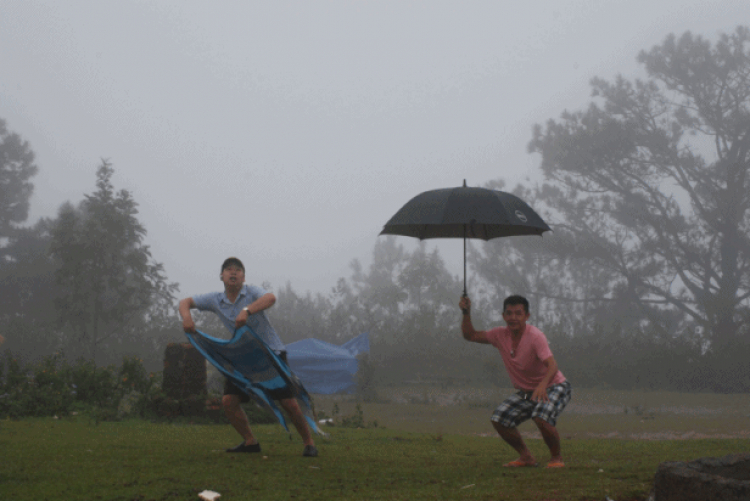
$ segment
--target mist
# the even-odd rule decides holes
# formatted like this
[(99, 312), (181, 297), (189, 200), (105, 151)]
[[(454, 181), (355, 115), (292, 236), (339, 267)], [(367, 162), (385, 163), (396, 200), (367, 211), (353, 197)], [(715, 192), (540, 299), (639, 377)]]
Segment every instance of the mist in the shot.
[[(512, 191), (528, 201), (554, 227), (551, 235), (470, 243), (468, 279), (479, 325), (488, 328), (501, 322), (502, 298), (513, 292), (530, 296), (536, 324), (546, 332), (566, 374), (586, 385), (602, 384), (602, 360), (623, 361), (610, 387), (738, 391), (748, 382), (730, 383), (728, 372), (739, 367), (745, 347), (747, 308), (747, 214), (740, 205), (722, 206), (733, 184), (728, 177), (712, 195), (669, 202), (677, 178), (648, 172), (633, 187), (618, 177), (632, 156), (650, 148), (645, 164), (678, 151), (689, 151), (707, 167), (689, 172), (684, 191), (699, 185), (704, 172), (722, 173), (725, 148), (714, 152), (705, 137), (690, 140), (690, 128), (675, 111), (670, 117), (684, 129), (659, 129), (659, 152), (628, 116), (604, 105), (628, 106), (617, 79), (666, 81), (656, 53), (639, 61), (639, 55), (688, 32), (716, 45), (750, 14), (744, 2), (730, 2), (718, 9), (704, 2), (625, 3), (543, 2), (509, 7), (501, 3), (283, 2), (274, 4), (153, 2), (99, 4), (3, 1), (0, 23), (0, 113), (16, 150), (34, 157), (22, 187), (31, 186), (3, 223), (2, 245), (7, 349), (33, 358), (61, 350), (102, 363), (114, 363), (124, 354), (141, 354), (150, 368), (158, 368), (165, 344), (184, 340), (174, 309), (179, 298), (221, 289), (219, 266), (228, 255), (243, 259), (249, 283), (265, 286), (279, 297), (271, 318), (286, 343), (310, 336), (339, 343), (366, 331), (373, 333), (373, 357), (384, 383), (418, 377), (446, 384), (508, 384), (497, 373), (496, 354), (464, 343), (458, 330), (463, 255), (460, 240), (422, 243), (406, 238), (378, 237), (384, 223), (408, 200), (422, 191), (468, 184)], [(712, 227), (699, 208), (733, 209), (734, 224)], [(710, 381), (694, 381), (673, 358), (676, 351), (691, 370), (725, 368)], [(673, 240), (659, 237), (658, 211), (676, 227)], [(599, 119), (588, 106), (597, 102), (612, 128), (585, 127)], [(611, 199), (581, 196), (590, 187), (612, 193)], [(109, 298), (92, 314), (91, 292)], [(735, 110), (741, 127), (747, 118), (744, 101)], [(86, 247), (89, 242), (110, 243), (106, 253)], [(93, 275), (109, 281), (98, 290), (87, 281)], [(118, 215), (117, 223), (97, 225), (103, 214)], [(735, 163), (746, 169), (746, 154)]]
[[(749, 14), (744, 2), (730, 2), (717, 10), (704, 2), (614, 3), (567, 2), (564, 8), (554, 1), (510, 6), (495, 2), (460, 3), (338, 2), (225, 3), (221, 8), (202, 2), (118, 2), (105, 4), (3, 1), (0, 32), (0, 116), (33, 147), (40, 172), (35, 178), (28, 223), (54, 215), (63, 202), (75, 202), (94, 189), (94, 176), (101, 159), (108, 159), (115, 168), (114, 184), (133, 193), (153, 253), (184, 296), (217, 289), (216, 265), (231, 254), (246, 260), (253, 283), (268, 282), (277, 288), (289, 281), (300, 291), (326, 292), (347, 274), (352, 258), (367, 262), (385, 221), (412, 196), (426, 190), (460, 185), (465, 178), (471, 187), (502, 178), (508, 186), (540, 179), (537, 157), (526, 152), (532, 126), (587, 103), (591, 77), (640, 76), (636, 53), (661, 42), (668, 33), (690, 30), (713, 37)], [(460, 244), (437, 243), (453, 273), (460, 273)]]

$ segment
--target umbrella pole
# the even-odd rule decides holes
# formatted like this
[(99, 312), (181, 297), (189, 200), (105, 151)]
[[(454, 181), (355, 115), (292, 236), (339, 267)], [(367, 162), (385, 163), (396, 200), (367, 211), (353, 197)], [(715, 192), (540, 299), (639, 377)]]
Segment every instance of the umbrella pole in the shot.
[[(463, 297), (467, 297), (466, 276), (466, 223), (463, 226), (463, 251), (464, 257), (463, 255), (464, 261), (464, 280)], [(463, 181), (463, 187), (467, 186), (465, 178)], [(465, 310), (464, 313), (468, 313)]]
[(466, 276), (466, 228), (464, 224), (464, 237), (463, 241), (464, 261), (464, 281), (463, 296), (467, 298)]
[[(462, 297), (467, 297), (466, 278), (466, 226), (464, 223), (464, 237), (463, 241), (464, 249), (464, 286), (463, 293)], [(467, 309), (462, 308), (463, 315), (467, 315), (470, 311)]]

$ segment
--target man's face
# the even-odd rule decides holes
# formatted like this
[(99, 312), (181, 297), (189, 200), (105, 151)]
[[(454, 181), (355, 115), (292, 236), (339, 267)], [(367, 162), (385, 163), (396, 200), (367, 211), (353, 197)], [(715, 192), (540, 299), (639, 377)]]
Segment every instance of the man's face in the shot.
[(530, 315), (524, 308), (523, 304), (518, 304), (516, 305), (507, 305), (503, 313), (503, 318), (508, 328), (512, 331), (517, 332), (521, 332), (525, 329), (526, 323)]
[(245, 280), (245, 276), (244, 272), (242, 268), (236, 265), (230, 265), (222, 271), (221, 275), (221, 279), (225, 286), (229, 287), (234, 286), (241, 285)]

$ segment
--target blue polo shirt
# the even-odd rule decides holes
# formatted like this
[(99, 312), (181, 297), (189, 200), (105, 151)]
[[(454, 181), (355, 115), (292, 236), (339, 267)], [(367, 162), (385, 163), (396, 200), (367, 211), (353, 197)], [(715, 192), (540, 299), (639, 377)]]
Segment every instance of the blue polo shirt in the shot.
[[(244, 307), (252, 303), (267, 293), (266, 289), (256, 286), (244, 284), (235, 302), (231, 304), (224, 291), (193, 296), (193, 300), (198, 310), (203, 311), (210, 311), (216, 314), (232, 334), (235, 330), (235, 320)], [(273, 351), (285, 351), (285, 346), (268, 320), (265, 310), (248, 316), (247, 324)]]

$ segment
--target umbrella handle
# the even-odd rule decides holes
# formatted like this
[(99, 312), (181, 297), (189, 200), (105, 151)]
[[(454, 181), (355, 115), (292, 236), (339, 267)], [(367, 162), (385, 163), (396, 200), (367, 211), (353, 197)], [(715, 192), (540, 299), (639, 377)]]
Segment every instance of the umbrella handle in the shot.
[[(464, 237), (463, 241), (464, 261), (464, 286), (462, 296), (464, 298), (469, 297), (467, 296), (466, 277), (466, 224), (464, 224)], [(469, 314), (469, 309), (461, 308), (463, 314), (465, 315)], [(464, 184), (465, 186), (465, 179)]]

